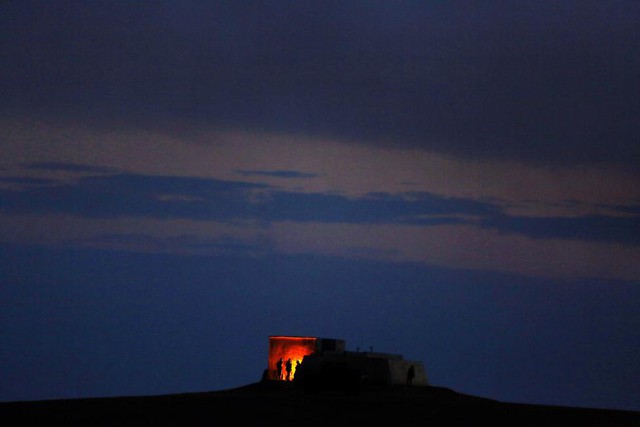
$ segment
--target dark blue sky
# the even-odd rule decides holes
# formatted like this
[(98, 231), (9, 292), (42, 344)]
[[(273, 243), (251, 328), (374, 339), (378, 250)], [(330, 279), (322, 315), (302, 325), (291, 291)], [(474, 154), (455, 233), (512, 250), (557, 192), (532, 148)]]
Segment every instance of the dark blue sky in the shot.
[(432, 383), (465, 392), (510, 401), (639, 410), (640, 280), (640, 161), (639, 140), (640, 6), (635, 2), (556, 1), (496, 2), (198, 2), (4, 1), (0, 7), (0, 149), (0, 352), (0, 400), (12, 400), (218, 390), (258, 380), (265, 365), (269, 334), (314, 335), (347, 339), (348, 348), (369, 347), (422, 360)]

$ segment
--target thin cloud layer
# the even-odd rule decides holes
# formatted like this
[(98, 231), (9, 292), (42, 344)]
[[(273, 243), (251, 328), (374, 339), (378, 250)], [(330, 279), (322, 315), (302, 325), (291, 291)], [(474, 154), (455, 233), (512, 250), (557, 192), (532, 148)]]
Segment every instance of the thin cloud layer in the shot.
[(604, 242), (640, 245), (640, 215), (628, 213), (624, 216), (591, 215), (574, 217), (528, 217), (508, 215), (499, 203), (444, 196), (421, 192), (395, 194), (381, 193), (370, 193), (362, 197), (349, 197), (333, 194), (284, 191), (266, 184), (187, 177), (153, 176), (130, 174), (84, 176), (73, 183), (53, 182), (49, 184), (39, 181), (32, 183), (29, 178), (11, 180), (27, 184), (20, 189), (0, 189), (0, 204), (5, 214), (67, 214), (90, 218), (142, 217), (153, 219), (186, 219), (204, 221), (261, 221), (267, 223), (287, 221), (322, 223), (367, 224), (398, 224), (422, 226), (434, 226), (448, 224), (464, 224), (482, 228), (494, 229), (502, 233), (518, 234), (538, 239), (560, 239)]
[[(114, 129), (67, 122), (5, 120), (2, 124), (5, 157), (1, 161), (0, 201), (4, 223), (0, 234), (5, 242), (104, 248), (133, 251), (218, 255), (228, 253), (321, 254), (349, 258), (371, 258), (399, 263), (408, 261), (453, 268), (505, 271), (543, 277), (599, 277), (637, 280), (638, 232), (638, 173), (622, 168), (582, 167), (564, 168), (532, 166), (514, 162), (460, 160), (400, 145), (391, 147), (280, 134), (214, 130), (177, 122), (156, 126)], [(180, 130), (176, 133), (166, 132), (166, 125)]]
[(35, 162), (22, 165), (25, 167), (32, 170), (55, 171), (85, 173), (113, 173), (117, 171), (115, 168), (82, 164), (61, 162)]
[(255, 176), (260, 177), (268, 177), (283, 178), (300, 179), (313, 178), (319, 176), (316, 174), (303, 172), (290, 170), (237, 170), (236, 172), (240, 175), (246, 177), (251, 177)]
[(299, 2), (270, 4), (182, 2), (178, 5), (150, 2), (122, 5), (107, 2), (96, 8), (72, 2), (33, 5), (28, 2), (4, 2), (1, 15), (4, 66), (1, 109), (5, 114), (141, 120), (181, 119), (212, 124), (228, 129), (251, 129), (408, 145), (469, 158), (509, 158), (524, 162), (550, 164), (620, 164), (637, 169), (640, 107), (640, 56), (638, 49), (640, 10), (635, 2), (566, 1), (525, 3), (498, 1), (480, 5), (475, 3), (411, 2), (389, 5), (366, 2)]

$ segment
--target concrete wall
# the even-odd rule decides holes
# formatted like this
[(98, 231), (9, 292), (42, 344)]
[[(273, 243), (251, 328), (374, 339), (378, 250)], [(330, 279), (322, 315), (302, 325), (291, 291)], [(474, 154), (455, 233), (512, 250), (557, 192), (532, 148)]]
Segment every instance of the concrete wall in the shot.
[(364, 352), (356, 353), (348, 352), (345, 354), (348, 358), (350, 367), (361, 369), (367, 376), (366, 380), (372, 384), (389, 385), (403, 385), (407, 384), (407, 375), (411, 366), (414, 366), (414, 371), (415, 375), (412, 382), (413, 385), (427, 385), (428, 383), (425, 371), (422, 362), (411, 361), (403, 360), (402, 356), (391, 354)]

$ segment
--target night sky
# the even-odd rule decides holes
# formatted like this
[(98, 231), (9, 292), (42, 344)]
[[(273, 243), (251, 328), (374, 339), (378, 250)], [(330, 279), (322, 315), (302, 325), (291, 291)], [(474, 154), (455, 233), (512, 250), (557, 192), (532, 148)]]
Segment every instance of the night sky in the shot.
[(155, 394), (227, 389), (259, 380), (267, 363), (268, 335), (303, 335), (345, 339), (349, 350), (369, 348), (423, 361), (431, 384), (505, 401), (640, 410), (640, 41), (640, 1), (263, 1), (51, 1), (5, 0), (0, 7), (0, 401)]

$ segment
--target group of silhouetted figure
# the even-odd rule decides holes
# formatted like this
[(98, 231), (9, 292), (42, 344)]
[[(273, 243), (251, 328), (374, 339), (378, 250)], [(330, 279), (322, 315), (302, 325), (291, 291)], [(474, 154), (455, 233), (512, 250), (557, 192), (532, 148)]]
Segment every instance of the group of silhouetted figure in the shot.
[[(285, 363), (283, 359), (284, 358), (280, 358), (276, 365), (276, 371), (277, 379), (279, 380), (292, 381), (293, 365), (291, 357)], [(297, 370), (301, 363), (299, 360), (296, 360), (295, 366), (295, 370)], [(283, 373), (283, 366), (284, 365), (285, 370)], [(286, 376), (284, 375), (286, 371)]]

